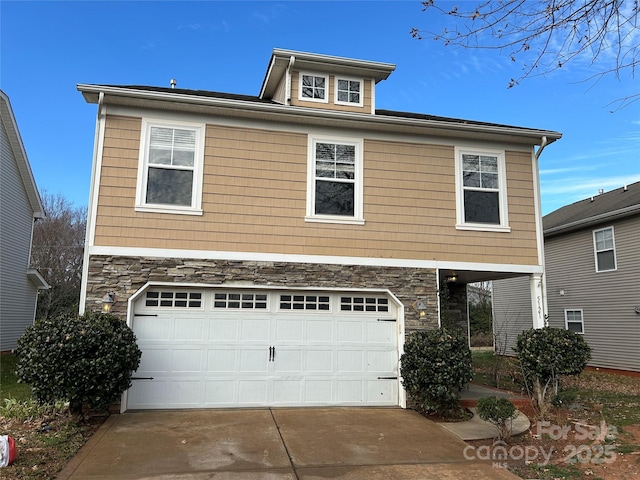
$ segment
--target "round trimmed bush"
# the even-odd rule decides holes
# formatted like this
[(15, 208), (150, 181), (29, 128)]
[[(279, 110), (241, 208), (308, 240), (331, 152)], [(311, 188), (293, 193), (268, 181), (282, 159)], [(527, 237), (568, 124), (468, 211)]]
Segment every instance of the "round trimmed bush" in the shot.
[(517, 411), (513, 403), (506, 398), (489, 397), (479, 398), (477, 405), (477, 411), (478, 415), (481, 419), (489, 422), (495, 425), (498, 431), (498, 438), (501, 440), (508, 439), (511, 435), (511, 428), (510, 421), (517, 416)]
[(405, 352), (401, 358), (401, 372), (403, 385), (412, 399), (425, 411), (447, 416), (457, 413), (459, 409), (459, 396), (460, 392), (472, 378), (472, 358), (466, 337), (456, 331), (450, 331), (444, 328), (439, 328), (434, 330), (415, 332), (408, 337), (404, 348)]
[(17, 360), (16, 366), (17, 374), (21, 381), (30, 384), (35, 398), (42, 403), (50, 403), (60, 400), (69, 401), (71, 412), (80, 413), (84, 405), (94, 410), (106, 410), (131, 384), (132, 373), (138, 368), (141, 356), (133, 331), (121, 320), (113, 314), (88, 312), (81, 316), (63, 316), (53, 319), (40, 320), (28, 328), (19, 340), (15, 353)]

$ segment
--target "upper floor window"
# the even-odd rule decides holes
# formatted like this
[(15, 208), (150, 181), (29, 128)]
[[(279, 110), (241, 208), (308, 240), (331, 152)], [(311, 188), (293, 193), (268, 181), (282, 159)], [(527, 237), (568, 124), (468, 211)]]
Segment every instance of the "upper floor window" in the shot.
[(143, 120), (140, 158), (139, 165), (136, 209), (143, 211), (165, 211), (174, 213), (201, 214), (201, 196), (204, 129), (204, 125), (179, 124), (165, 124)]
[(337, 77), (335, 83), (335, 103), (337, 104), (363, 106), (362, 95), (363, 81), (360, 79), (350, 79)]
[(478, 151), (456, 148), (456, 178), (457, 200), (457, 228), (462, 229), (503, 231), (509, 231), (507, 205), (506, 182), (506, 171), (503, 151)]
[(597, 272), (616, 270), (616, 261), (615, 250), (614, 231), (613, 227), (607, 227), (607, 228), (593, 231), (595, 253), (596, 267)]
[(576, 333), (582, 334), (584, 332), (583, 311), (579, 309), (580, 310), (565, 310), (565, 325), (566, 329)]
[(328, 103), (328, 93), (329, 81), (328, 76), (311, 74), (300, 73), (299, 99), (322, 102)]
[(364, 223), (363, 214), (363, 206), (362, 179), (363, 175), (362, 156), (362, 139), (332, 139), (309, 137), (309, 165), (307, 209), (307, 220), (348, 223)]

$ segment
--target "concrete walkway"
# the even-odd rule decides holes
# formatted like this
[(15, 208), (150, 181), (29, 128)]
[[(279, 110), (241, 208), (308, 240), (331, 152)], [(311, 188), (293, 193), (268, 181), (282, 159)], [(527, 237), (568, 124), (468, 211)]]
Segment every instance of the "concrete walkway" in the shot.
[(396, 408), (300, 408), (296, 409), (255, 409), (172, 411), (150, 411), (112, 415), (56, 479), (63, 480), (172, 480), (176, 479), (195, 480), (213, 479), (218, 480), (313, 480), (330, 478), (348, 480), (416, 479), (455, 480), (462, 478), (508, 480), (518, 478), (507, 471), (471, 457), (464, 452), (467, 444), (444, 428), (413, 411)]
[[(467, 407), (474, 415), (471, 420), (463, 422), (452, 422), (440, 423), (444, 428), (453, 433), (463, 440), (471, 440), (490, 439), (497, 436), (497, 430), (494, 425), (479, 418), (476, 412), (475, 406), (480, 398), (489, 397), (508, 398), (516, 407), (529, 404), (529, 398), (509, 392), (476, 384), (470, 383), (467, 388), (461, 395), (461, 404)], [(518, 411), (518, 416), (511, 421), (512, 431), (512, 435), (517, 435), (527, 431), (530, 427), (530, 422), (527, 416)]]

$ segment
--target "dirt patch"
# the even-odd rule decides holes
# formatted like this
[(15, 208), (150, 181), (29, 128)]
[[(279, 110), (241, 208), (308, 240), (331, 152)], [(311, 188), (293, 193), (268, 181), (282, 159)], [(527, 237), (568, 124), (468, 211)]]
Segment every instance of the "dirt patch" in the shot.
[(573, 479), (588, 478), (612, 480), (636, 480), (640, 478), (640, 425), (632, 425), (619, 430), (605, 422), (603, 416), (597, 411), (559, 409), (549, 421), (536, 421), (533, 409), (526, 410), (522, 413), (528, 414), (532, 424), (530, 430), (505, 442), (490, 440), (467, 441), (473, 449), (470, 454), (492, 462), (496, 468), (506, 468), (523, 478), (550, 479)]
[(0, 417), (0, 433), (12, 436), (16, 442), (17, 456), (16, 462), (10, 466), (0, 469), (0, 478), (8, 480), (41, 480), (54, 478), (107, 418), (105, 416), (93, 417), (86, 421), (78, 423), (67, 415), (59, 414), (26, 421), (11, 419)]

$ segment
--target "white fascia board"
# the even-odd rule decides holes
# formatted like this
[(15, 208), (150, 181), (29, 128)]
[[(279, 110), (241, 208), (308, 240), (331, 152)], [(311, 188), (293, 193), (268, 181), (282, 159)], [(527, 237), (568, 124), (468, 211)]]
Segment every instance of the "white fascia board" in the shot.
[(99, 93), (103, 92), (106, 96), (121, 97), (142, 100), (198, 105), (211, 108), (217, 107), (227, 109), (225, 115), (242, 116), (242, 112), (258, 112), (279, 116), (274, 120), (296, 123), (296, 118), (303, 117), (333, 122), (339, 121), (354, 122), (351, 128), (392, 130), (396, 128), (432, 129), (441, 133), (449, 132), (447, 136), (456, 136), (451, 133), (464, 133), (482, 136), (491, 135), (505, 136), (505, 141), (514, 141), (515, 136), (527, 140), (518, 142), (533, 145), (539, 145), (545, 135), (552, 142), (563, 136), (558, 132), (500, 125), (474, 124), (441, 120), (421, 119), (380, 115), (284, 105), (213, 97), (196, 96), (169, 92), (159, 92), (120, 87), (115, 87), (96, 85), (78, 84), (77, 89), (82, 92), (87, 102), (96, 104)]
[(251, 252), (238, 252), (195, 250), (165, 249), (130, 247), (88, 246), (89, 255), (96, 255), (134, 257), (178, 258), (203, 260), (246, 261), (326, 264), (412, 268), (441, 269), (522, 274), (540, 274), (544, 271), (542, 265), (520, 265), (446, 261), (406, 259), (309, 255), (282, 254)]
[(46, 290), (51, 288), (44, 278), (37, 269), (27, 269), (27, 275), (28, 279), (36, 286), (38, 290)]

